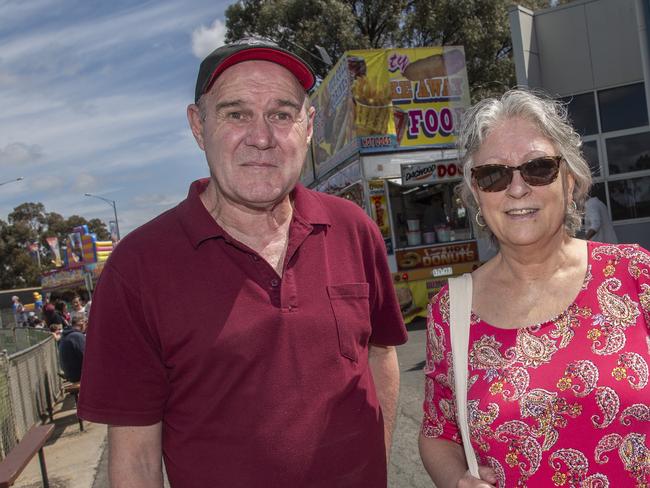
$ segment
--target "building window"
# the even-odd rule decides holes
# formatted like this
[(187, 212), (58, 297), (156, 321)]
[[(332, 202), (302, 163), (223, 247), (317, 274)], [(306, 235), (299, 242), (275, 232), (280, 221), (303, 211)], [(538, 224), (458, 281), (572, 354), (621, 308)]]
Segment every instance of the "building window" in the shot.
[(598, 100), (602, 133), (648, 125), (648, 115), (646, 105), (645, 91), (643, 82), (605, 90), (598, 91)]
[(598, 152), (598, 142), (594, 140), (592, 141), (583, 142), (582, 151), (583, 155), (589, 166), (592, 172), (592, 176), (597, 177), (601, 175), (600, 166)]
[(591, 188), (589, 194), (596, 197), (606, 204), (607, 200), (605, 186), (606, 185), (602, 182), (598, 183), (594, 183)]
[(641, 133), (606, 139), (606, 145), (608, 165), (610, 174), (618, 174), (637, 171), (650, 170), (650, 131)]
[(620, 220), (633, 219), (645, 217), (650, 217), (650, 176), (637, 178), (612, 181), (608, 182), (611, 210), (613, 220)]
[(598, 133), (598, 128), (596, 110), (593, 92), (583, 94), (570, 96), (559, 99), (566, 104), (569, 117), (573, 126), (581, 136), (593, 135)]

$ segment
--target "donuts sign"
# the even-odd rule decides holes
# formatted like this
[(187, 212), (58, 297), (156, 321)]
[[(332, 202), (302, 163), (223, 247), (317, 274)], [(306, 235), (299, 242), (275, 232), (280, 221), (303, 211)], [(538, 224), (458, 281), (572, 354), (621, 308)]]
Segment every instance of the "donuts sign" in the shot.
[(460, 171), (456, 160), (450, 161), (442, 161), (402, 165), (401, 168), (402, 181), (404, 185), (411, 185), (435, 182), (443, 180), (456, 179), (460, 178)]

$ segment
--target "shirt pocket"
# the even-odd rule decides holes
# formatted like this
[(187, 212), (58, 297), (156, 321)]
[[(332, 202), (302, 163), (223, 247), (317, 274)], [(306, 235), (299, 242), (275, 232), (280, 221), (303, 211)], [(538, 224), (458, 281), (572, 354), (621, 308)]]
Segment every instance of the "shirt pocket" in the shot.
[(348, 284), (328, 285), (327, 290), (335, 319), (341, 355), (353, 361), (358, 361), (360, 351), (366, 348), (371, 332), (369, 305), (369, 283), (349, 283)]

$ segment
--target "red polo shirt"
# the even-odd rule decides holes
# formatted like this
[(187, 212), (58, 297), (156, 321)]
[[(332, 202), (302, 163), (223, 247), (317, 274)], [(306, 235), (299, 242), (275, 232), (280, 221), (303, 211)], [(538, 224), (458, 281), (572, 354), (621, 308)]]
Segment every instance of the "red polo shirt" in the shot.
[(93, 298), (78, 413), (86, 420), (116, 425), (148, 425), (163, 421), (163, 452), (171, 485), (183, 487), (225, 486), (230, 487), (385, 487), (386, 475), (382, 420), (368, 363), (368, 342), (392, 346), (405, 342), (406, 334), (387, 265), (383, 241), (374, 223), (357, 206), (345, 200), (297, 187), (293, 192), (294, 209), (282, 279), (259, 255), (224, 232), (214, 221), (198, 198), (208, 180), (193, 182), (187, 200), (128, 235), (115, 250), (104, 269)]

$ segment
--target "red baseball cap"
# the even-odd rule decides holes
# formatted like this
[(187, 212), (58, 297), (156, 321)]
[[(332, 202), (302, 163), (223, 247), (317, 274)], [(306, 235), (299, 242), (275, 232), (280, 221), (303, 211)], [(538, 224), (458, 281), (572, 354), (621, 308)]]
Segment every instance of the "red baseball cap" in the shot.
[(197, 79), (195, 94), (195, 103), (198, 103), (199, 98), (210, 90), (216, 79), (228, 68), (240, 62), (255, 60), (261, 60), (273, 62), (284, 67), (294, 75), (307, 92), (314, 86), (316, 79), (315, 75), (310, 65), (298, 56), (280, 47), (276, 44), (266, 39), (248, 37), (220, 47), (207, 56), (201, 63)]

